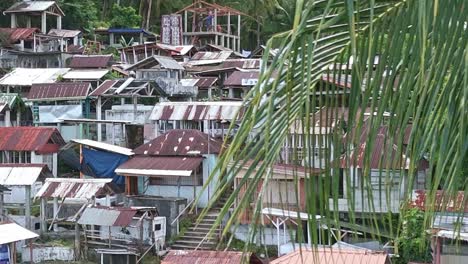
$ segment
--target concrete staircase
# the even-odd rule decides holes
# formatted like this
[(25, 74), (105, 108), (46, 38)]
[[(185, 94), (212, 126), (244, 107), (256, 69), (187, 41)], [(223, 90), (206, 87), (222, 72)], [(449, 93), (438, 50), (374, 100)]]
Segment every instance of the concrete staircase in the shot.
[(195, 221), (184, 233), (181, 237), (178, 238), (171, 247), (171, 249), (186, 250), (207, 250), (214, 249), (217, 245), (219, 241), (219, 237), (222, 229), (218, 227), (209, 237), (206, 237), (209, 232), (214, 224), (221, 210), (222, 206), (226, 203), (228, 195), (226, 195), (219, 200), (213, 208), (211, 208), (197, 226)]

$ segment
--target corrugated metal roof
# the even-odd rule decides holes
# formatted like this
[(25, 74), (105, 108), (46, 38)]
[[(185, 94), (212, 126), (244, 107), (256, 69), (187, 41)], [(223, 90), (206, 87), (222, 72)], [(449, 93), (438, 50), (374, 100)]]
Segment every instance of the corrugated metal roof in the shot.
[(152, 140), (145, 144), (140, 146), (134, 150), (136, 155), (151, 155), (174, 156), (185, 156), (207, 154), (215, 154), (220, 153), (222, 145), (221, 141), (217, 140), (198, 130), (184, 130), (174, 129)]
[(229, 251), (217, 251), (195, 250), (170, 250), (161, 263), (162, 264), (177, 264), (181, 263), (204, 264), (241, 264), (243, 260), (248, 260), (252, 253), (245, 253), (241, 252)]
[(128, 71), (138, 69), (148, 69), (153, 67), (157, 65), (161, 65), (159, 66), (164, 69), (179, 70), (184, 70), (184, 67), (183, 67), (175, 60), (172, 57), (158, 56), (155, 55), (142, 60), (132, 65), (126, 69)]
[(101, 206), (97, 207), (87, 207), (83, 212), (77, 223), (87, 225), (110, 226), (118, 226), (125, 227), (129, 225), (132, 221), (138, 210), (131, 208), (106, 207)]
[(60, 146), (65, 144), (64, 140), (57, 129), (49, 127), (0, 127), (0, 144), (0, 151), (35, 151), (39, 153), (57, 153)]
[(118, 146), (102, 142), (95, 141), (87, 139), (72, 139), (71, 141), (81, 145), (87, 146), (96, 149), (104, 150), (110, 152), (116, 153), (128, 156), (132, 156), (134, 154), (132, 150), (131, 149)]
[(39, 235), (26, 229), (15, 223), (0, 223), (0, 245), (7, 244), (20, 241), (34, 238), (39, 237)]
[(51, 29), (48, 34), (48, 35), (57, 36), (65, 38), (73, 38), (81, 34), (81, 31), (77, 30), (73, 30), (55, 29)]
[[(468, 200), (465, 199), (465, 195), (463, 191), (453, 193), (441, 190), (436, 191), (435, 198), (434, 200), (427, 201), (428, 191), (426, 190), (414, 190), (412, 194), (412, 199), (410, 205), (411, 207), (418, 208), (422, 210), (426, 210), (430, 209), (436, 212), (449, 212), (458, 213), (462, 211), (468, 214)], [(427, 204), (428, 201), (431, 204)]]
[(13, 13), (34, 12), (40, 12), (48, 10), (51, 7), (55, 5), (57, 9), (62, 16), (64, 16), (63, 12), (60, 8), (55, 2), (56, 1), (21, 1), (23, 2), (18, 2), (14, 4), (4, 12), (5, 14), (9, 13)]
[(100, 86), (93, 91), (91, 92), (90, 96), (99, 96), (103, 94), (109, 89), (115, 85), (118, 81), (119, 80), (105, 80)]
[(44, 69), (40, 68), (17, 68), (4, 76), (0, 81), (0, 85), (9, 86), (30, 86), (35, 83), (54, 83), (60, 75), (61, 77), (71, 69), (67, 68), (48, 68)]
[(74, 55), (72, 59), (69, 66), (71, 68), (106, 68), (110, 66), (111, 58), (112, 60), (112, 55)]
[(44, 197), (51, 198), (67, 198), (86, 199), (90, 199), (93, 197), (97, 197), (104, 196), (108, 194), (114, 194), (113, 190), (109, 184), (111, 183), (112, 179), (92, 179), (58, 178), (47, 178), (44, 184), (41, 188), (36, 195), (36, 198)]
[(46, 164), (0, 164), (0, 184), (7, 186), (21, 186), (32, 185), (40, 178), (52, 175), (48, 168)]
[(115, 171), (117, 174), (124, 175), (134, 175), (139, 176), (143, 175), (148, 176), (191, 176), (194, 170), (198, 168), (203, 161), (202, 157), (182, 157), (146, 156), (136, 156), (119, 166)]
[(261, 65), (261, 60), (259, 59), (228, 59), (221, 64), (221, 68), (230, 68), (249, 69), (260, 69)]
[(91, 84), (86, 82), (81, 82), (77, 83), (71, 82), (67, 82), (65, 83), (59, 83), (37, 84), (33, 84), (31, 88), (27, 97), (29, 101), (37, 101), (52, 100), (56, 101), (61, 100), (74, 100), (85, 99), (91, 89)]
[(180, 55), (184, 56), (185, 55), (192, 50), (194, 50), (194, 45), (182, 45), (176, 46), (160, 43), (155, 44), (160, 48), (164, 50), (167, 50), (173, 52), (177, 52), (179, 56)]
[(151, 32), (141, 28), (110, 28), (106, 31), (109, 33), (124, 34), (138, 34), (142, 33), (147, 36), (153, 36), (158, 35)]
[(63, 79), (78, 80), (99, 80), (103, 78), (109, 71), (110, 70), (101, 69), (98, 69), (94, 70), (72, 70), (63, 75)]
[(10, 43), (14, 43), (20, 40), (24, 40), (31, 39), (33, 38), (33, 34), (41, 31), (37, 28), (0, 28), (0, 32), (3, 33), (8, 34)]
[(0, 113), (3, 113), (4, 111), (9, 110), (8, 104), (0, 102)]
[[(394, 169), (407, 169), (409, 165), (410, 159), (405, 156), (405, 151), (403, 150), (398, 150), (397, 141), (398, 133), (395, 133), (394, 141), (390, 142), (390, 137), (387, 126), (380, 126), (375, 136), (374, 141), (369, 155), (369, 168), (374, 169), (386, 168), (388, 167)], [(347, 168), (352, 166), (358, 168), (365, 168), (365, 160), (366, 156), (365, 153), (371, 139), (369, 134), (370, 130), (370, 125), (367, 121), (362, 127), (359, 146), (348, 155), (344, 155), (341, 159), (341, 168)], [(402, 145), (403, 149), (408, 144), (412, 126), (409, 125), (405, 128)], [(425, 170), (428, 166), (427, 161), (421, 159), (418, 170)]]
[(241, 71), (234, 71), (224, 82), (224, 86), (253, 86), (258, 80), (260, 73), (261, 72), (255, 71), (249, 71), (245, 72)]
[(328, 248), (304, 249), (299, 250), (281, 257), (270, 262), (272, 264), (280, 264), (284, 263), (293, 264), (301, 264), (305, 263), (310, 264), (391, 264), (390, 260), (388, 256), (385, 252), (378, 252), (367, 250), (334, 249)]
[(10, 109), (14, 108), (19, 101), (21, 104), (21, 99), (18, 93), (0, 93), (0, 103), (3, 104), (7, 105)]
[(236, 113), (240, 111), (238, 119), (242, 118), (243, 109), (242, 108), (242, 102), (163, 102), (155, 105), (155, 106), (149, 118), (151, 120), (192, 120), (196, 121), (201, 120), (225, 120), (232, 121), (235, 117)]
[(233, 51), (221, 51), (217, 52), (198, 52), (192, 56), (191, 61), (204, 60), (219, 60), (224, 61), (230, 57), (232, 55)]
[(197, 87), (203, 89), (207, 89), (213, 87), (213, 86), (218, 80), (218, 78), (214, 77), (198, 77), (198, 81), (196, 84)]

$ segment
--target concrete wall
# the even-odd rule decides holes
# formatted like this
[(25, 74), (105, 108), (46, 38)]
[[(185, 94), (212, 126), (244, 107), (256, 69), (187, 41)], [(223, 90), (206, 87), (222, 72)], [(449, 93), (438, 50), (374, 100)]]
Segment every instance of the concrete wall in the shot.
[[(70, 261), (74, 260), (74, 250), (73, 248), (53, 246), (33, 246), (32, 256), (34, 263), (41, 263), (45, 261)], [(21, 254), (22, 256), (22, 262), (31, 262), (31, 254), (29, 246), (27, 246), (22, 248)]]

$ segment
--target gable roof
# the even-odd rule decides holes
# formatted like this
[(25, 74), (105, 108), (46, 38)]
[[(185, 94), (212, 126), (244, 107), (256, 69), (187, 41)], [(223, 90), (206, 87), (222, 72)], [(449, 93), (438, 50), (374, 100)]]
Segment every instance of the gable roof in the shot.
[(38, 33), (41, 31), (37, 28), (0, 28), (0, 32), (8, 35), (9, 39), (8, 39), (10, 43), (14, 43), (20, 40), (23, 40), (32, 39), (34, 33)]
[(67, 198), (86, 199), (90, 199), (93, 197), (99, 197), (104, 196), (108, 194), (115, 194), (115, 192), (111, 185), (112, 179), (87, 179), (65, 178), (47, 178), (44, 184), (41, 188), (37, 193), (35, 197), (38, 198), (42, 197), (53, 198)]
[(49, 11), (58, 15), (65, 16), (65, 15), (61, 9), (57, 4), (55, 1), (21, 1), (23, 2), (18, 2), (14, 4), (9, 8), (5, 11), (3, 12), (4, 14), (13, 13), (21, 13), (38, 12)]
[(174, 129), (136, 148), (134, 151), (136, 155), (142, 155), (175, 156), (186, 156), (206, 154), (216, 154), (220, 153), (223, 144), (221, 141), (217, 140), (198, 130), (190, 130)]
[(58, 152), (60, 146), (65, 144), (64, 140), (59, 132), (56, 128), (46, 127), (0, 127), (0, 144), (0, 151), (34, 151), (40, 153), (54, 153)]
[(239, 112), (237, 119), (242, 119), (244, 111), (242, 102), (238, 101), (219, 101), (197, 102), (193, 102), (162, 102), (155, 105), (149, 118), (151, 120), (192, 120), (197, 121), (204, 120), (235, 121), (236, 114)]
[(49, 30), (48, 35), (56, 36), (66, 38), (73, 38), (81, 34), (82, 32), (79, 30), (74, 30), (56, 29), (50, 29), (50, 32)]
[(0, 237), (0, 245), (5, 244), (7, 244), (15, 242), (33, 238), (39, 237), (39, 235), (26, 229), (15, 223), (0, 223), (0, 234), (2, 234)]
[(256, 263), (261, 263), (257, 258), (253, 259), (252, 253), (245, 253), (237, 251), (219, 251), (197, 250), (170, 250), (161, 263), (162, 264), (190, 263), (195, 264), (239, 264), (246, 262), (255, 264)]
[(37, 180), (41, 178), (52, 177), (52, 174), (48, 168), (46, 164), (8, 164), (0, 164), (0, 184), (7, 186), (22, 186), (33, 185)]
[(75, 83), (69, 82), (64, 83), (53, 83), (37, 84), (33, 84), (29, 92), (28, 97), (28, 101), (44, 101), (51, 100), (55, 101), (62, 100), (74, 100), (85, 99), (91, 89), (91, 84), (86, 82)]
[[(234, 71), (224, 82), (224, 86), (253, 86), (253, 83), (257, 83), (255, 82), (258, 81), (260, 73), (259, 71), (249, 71), (245, 72), (241, 71)], [(251, 80), (257, 80), (252, 82)]]
[(72, 57), (69, 67), (72, 68), (106, 68), (110, 66), (111, 58), (112, 60), (112, 55), (76, 55)]
[(270, 262), (272, 264), (300, 264), (304, 263), (313, 264), (390, 264), (390, 260), (388, 256), (385, 252), (376, 252), (365, 250), (358, 250), (322, 248), (316, 248), (312, 249), (306, 249), (296, 250), (295, 252), (288, 254)]
[(180, 70), (184, 70), (184, 66), (183, 68), (177, 61), (170, 57), (160, 56), (155, 55), (150, 57), (149, 57), (138, 62), (132, 65), (128, 68), (126, 70), (128, 71), (140, 69), (149, 69), (153, 67), (158, 65), (162, 68), (165, 69)]

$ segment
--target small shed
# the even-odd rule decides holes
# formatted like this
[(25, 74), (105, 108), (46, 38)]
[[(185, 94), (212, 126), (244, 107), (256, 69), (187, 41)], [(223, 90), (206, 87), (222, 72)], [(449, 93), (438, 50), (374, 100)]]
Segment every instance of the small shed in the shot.
[(16, 242), (33, 239), (39, 237), (39, 235), (24, 228), (20, 226), (15, 223), (1, 222), (0, 225), (0, 234), (2, 234), (0, 237), (0, 262), (2, 263), (17, 264), (16, 249)]
[(21, 51), (30, 50), (33, 48), (34, 34), (38, 33), (40, 29), (34, 28), (0, 28), (0, 34), (5, 34), (8, 38), (5, 44), (4, 42), (4, 47), (11, 48)]
[(66, 51), (68, 51), (68, 46), (81, 46), (82, 44), (82, 39), (83, 33), (79, 30), (73, 30), (55, 29), (51, 29), (48, 34), (49, 36), (53, 36), (62, 38), (66, 43), (65, 43), (67, 47)]
[(66, 15), (55, 1), (21, 1), (15, 3), (10, 7), (2, 13), (5, 15), (9, 14), (11, 18), (11, 28), (14, 28), (18, 27), (18, 16), (25, 16), (26, 20), (25, 28), (31, 28), (31, 21), (33, 17), (40, 16), (41, 20), (41, 32), (45, 34), (47, 31), (47, 15), (56, 17), (56, 28), (61, 30), (62, 26), (62, 17)]
[(14, 204), (20, 204), (19, 210), (24, 210), (25, 221), (25, 227), (33, 231), (31, 220), (31, 199), (34, 197), (36, 189), (40, 186), (45, 179), (53, 176), (46, 164), (9, 164), (0, 164), (0, 185), (7, 186), (12, 190), (12, 193), (3, 196), (5, 203)]

